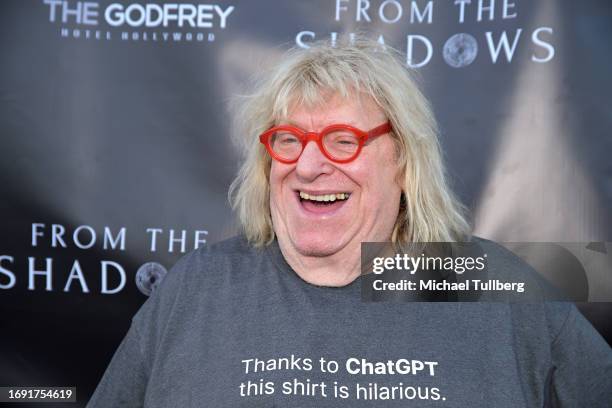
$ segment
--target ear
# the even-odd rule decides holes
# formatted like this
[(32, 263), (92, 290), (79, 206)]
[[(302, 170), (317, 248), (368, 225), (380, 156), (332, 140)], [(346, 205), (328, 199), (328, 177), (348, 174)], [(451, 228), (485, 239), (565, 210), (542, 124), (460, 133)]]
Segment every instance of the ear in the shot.
[(402, 191), (402, 195), (404, 195), (404, 184), (406, 172), (405, 174), (405, 168), (398, 163), (397, 164), (396, 174), (395, 177), (395, 181), (397, 185)]

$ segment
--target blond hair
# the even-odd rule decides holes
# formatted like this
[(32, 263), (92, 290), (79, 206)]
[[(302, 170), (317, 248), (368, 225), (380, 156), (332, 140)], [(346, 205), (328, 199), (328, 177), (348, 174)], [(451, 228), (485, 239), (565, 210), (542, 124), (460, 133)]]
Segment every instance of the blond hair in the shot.
[(459, 241), (468, 239), (470, 228), (464, 217), (464, 209), (455, 198), (447, 184), (438, 137), (438, 129), (428, 102), (417, 86), (412, 74), (403, 64), (401, 54), (389, 47), (363, 37), (356, 37), (348, 43), (313, 42), (308, 49), (293, 48), (287, 52), (273, 70), (256, 84), (255, 91), (242, 99), (238, 115), (240, 119), (239, 138), (245, 157), (238, 174), (230, 187), (229, 199), (247, 239), (255, 246), (270, 244), (275, 237), (270, 211), (269, 175), (271, 160), (263, 145), (259, 143), (258, 135), (287, 117), (290, 106), (311, 106), (324, 105), (326, 96), (331, 92), (347, 98), (357, 93), (370, 96), (386, 115), (392, 125), (397, 151), (397, 162), (400, 169), (399, 183), (402, 190), (400, 207), (391, 238), (394, 243), (401, 245), (413, 242)]

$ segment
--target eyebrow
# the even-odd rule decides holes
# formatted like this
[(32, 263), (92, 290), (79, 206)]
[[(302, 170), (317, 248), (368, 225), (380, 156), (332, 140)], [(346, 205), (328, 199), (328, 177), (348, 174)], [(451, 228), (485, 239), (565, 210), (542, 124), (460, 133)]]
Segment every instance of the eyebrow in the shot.
[[(282, 124), (286, 124), (297, 127), (301, 129), (305, 130), (305, 128), (299, 124), (291, 120), (285, 119), (279, 121), (279, 125)], [(356, 128), (360, 128), (354, 123), (355, 122), (351, 120), (349, 121), (335, 121), (327, 125), (322, 127), (323, 128), (330, 125), (335, 124), (344, 124), (352, 126)]]

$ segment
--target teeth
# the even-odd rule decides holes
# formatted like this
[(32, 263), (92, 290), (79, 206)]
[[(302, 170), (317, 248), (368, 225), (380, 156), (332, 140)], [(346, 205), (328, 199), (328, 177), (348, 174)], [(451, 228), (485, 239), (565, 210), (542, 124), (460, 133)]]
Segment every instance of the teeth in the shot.
[(338, 200), (344, 200), (349, 198), (350, 193), (338, 193), (334, 194), (316, 195), (310, 195), (301, 191), (299, 194), (302, 199), (307, 200), (322, 202), (332, 202)]

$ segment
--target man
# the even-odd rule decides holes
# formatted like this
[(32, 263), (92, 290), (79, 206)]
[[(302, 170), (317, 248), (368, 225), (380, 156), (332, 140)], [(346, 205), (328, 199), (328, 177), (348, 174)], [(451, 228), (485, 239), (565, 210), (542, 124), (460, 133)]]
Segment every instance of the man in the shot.
[[(391, 241), (399, 245), (417, 242), (470, 240), (468, 226), (445, 181), (435, 123), (427, 103), (395, 53), (374, 42), (360, 39), (350, 44), (316, 44), (308, 50), (292, 50), (245, 101), (241, 117), (246, 158), (230, 194), (244, 233), (239, 237), (194, 252), (183, 258), (133, 319), (133, 323), (90, 402), (89, 407), (284, 406), (496, 406), (610, 406), (612, 354), (608, 346), (572, 305), (563, 303), (515, 304), (491, 303), (365, 303), (360, 298), (360, 253), (362, 241)], [(506, 273), (519, 273), (522, 264), (495, 245), (490, 254)]]

